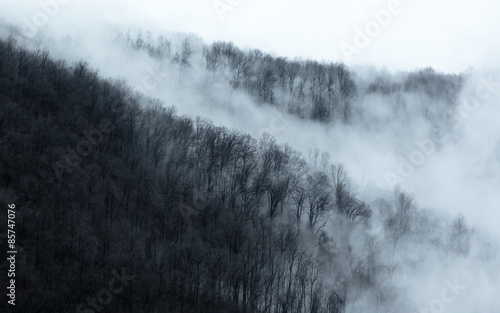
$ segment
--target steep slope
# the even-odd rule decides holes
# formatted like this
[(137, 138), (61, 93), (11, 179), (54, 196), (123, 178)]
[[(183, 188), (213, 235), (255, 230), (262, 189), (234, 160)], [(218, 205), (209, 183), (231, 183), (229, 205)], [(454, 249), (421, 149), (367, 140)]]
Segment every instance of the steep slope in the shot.
[[(256, 140), (248, 135), (215, 125), (206, 120), (178, 116), (163, 102), (134, 92), (122, 81), (104, 79), (83, 61), (69, 64), (51, 59), (48, 53), (24, 50), (12, 38), (0, 42), (0, 193), (2, 205), (15, 202), (21, 215), (18, 220), (19, 254), (19, 308), (24, 311), (83, 311), (94, 306), (117, 312), (288, 312), (402, 312), (431, 306), (442, 294), (442, 290), (426, 289), (427, 285), (448, 287), (455, 283), (455, 302), (445, 304), (456, 312), (468, 312), (473, 308), (485, 311), (498, 307), (497, 300), (486, 292), (498, 288), (498, 244), (480, 231), (473, 232), (461, 215), (454, 219), (433, 211), (418, 209), (413, 196), (396, 189), (392, 195), (367, 202), (361, 198), (343, 166), (331, 161), (330, 156), (313, 149), (307, 162), (300, 153), (268, 136)], [(110, 287), (121, 274), (123, 289)], [(91, 304), (96, 296), (100, 304)], [(113, 296), (105, 298), (106, 289)]]

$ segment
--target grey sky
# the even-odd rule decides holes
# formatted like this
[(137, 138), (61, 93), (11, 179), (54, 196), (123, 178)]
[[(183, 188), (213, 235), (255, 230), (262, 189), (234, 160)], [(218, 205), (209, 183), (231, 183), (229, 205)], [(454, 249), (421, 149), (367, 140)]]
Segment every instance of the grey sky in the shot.
[[(470, 66), (479, 67), (498, 66), (500, 28), (496, 20), (500, 12), (500, 3), (493, 0), (462, 1), (400, 0), (399, 6), (396, 0), (371, 0), (337, 1), (317, 0), (299, 1), (295, 0), (281, 1), (249, 0), (194, 0), (190, 1), (170, 0), (145, 0), (141, 1), (119, 0), (42, 0), (38, 1), (0, 0), (1, 6), (8, 14), (9, 22), (18, 22), (24, 18), (32, 19), (34, 14), (41, 10), (41, 4), (54, 1), (67, 2), (48, 22), (47, 26), (62, 25), (68, 28), (78, 20), (106, 21), (122, 24), (133, 24), (144, 29), (162, 27), (169, 30), (196, 33), (206, 40), (231, 40), (241, 47), (256, 48), (290, 57), (310, 57), (320, 60), (343, 61), (349, 64), (370, 64), (395, 70), (432, 66), (443, 71), (461, 71)], [(368, 42), (360, 50), (355, 43), (358, 29), (366, 33), (367, 28), (372, 30), (372, 36), (368, 36)], [(375, 13), (385, 10), (392, 5), (398, 5), (398, 13), (385, 17)], [(349, 57), (340, 49), (343, 42), (358, 50)]]

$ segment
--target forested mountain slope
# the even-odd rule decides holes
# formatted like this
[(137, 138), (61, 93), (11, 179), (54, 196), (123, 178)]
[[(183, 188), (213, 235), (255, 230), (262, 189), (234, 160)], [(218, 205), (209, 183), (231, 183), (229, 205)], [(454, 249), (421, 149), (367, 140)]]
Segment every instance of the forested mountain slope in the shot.
[(452, 107), (456, 102), (464, 80), (464, 74), (457, 75), (437, 73), (431, 68), (408, 73), (404, 72), (392, 75), (378, 70), (369, 80), (361, 77), (341, 63), (328, 63), (311, 60), (289, 60), (283, 57), (277, 57), (259, 50), (242, 50), (227, 42), (215, 42), (207, 45), (195, 36), (174, 37), (171, 41), (164, 35), (154, 39), (149, 31), (145, 37), (140, 30), (135, 37), (129, 32), (125, 35), (119, 34), (114, 41), (137, 53), (145, 53), (161, 62), (177, 64), (180, 71), (185, 71), (192, 66), (196, 67), (195, 76), (202, 76), (203, 71), (211, 74), (211, 79), (222, 78), (228, 81), (232, 88), (244, 90), (258, 101), (276, 106), (285, 111), (303, 118), (308, 118), (322, 122), (352, 122), (367, 114), (363, 109), (362, 104), (365, 98), (376, 97), (386, 97), (391, 100), (397, 99), (398, 103), (394, 103), (394, 110), (403, 110), (399, 115), (395, 112), (395, 117), (407, 112), (401, 106), (413, 95), (424, 96), (418, 106), (427, 109), (428, 114), (439, 114), (434, 106), (444, 103)]
[[(494, 301), (482, 302), (481, 286), (498, 287), (498, 244), (482, 232), (469, 227), (462, 216), (450, 217), (443, 213), (419, 208), (413, 196), (396, 188), (393, 197), (381, 197), (369, 203), (362, 200), (343, 166), (332, 162), (328, 154), (312, 151), (308, 158), (268, 136), (256, 139), (246, 134), (215, 125), (207, 120), (179, 116), (161, 101), (136, 93), (123, 81), (104, 79), (84, 62), (72, 63), (52, 59), (47, 52), (24, 50), (12, 38), (0, 41), (0, 201), (16, 201), (19, 212), (17, 231), (19, 240), (18, 271), (19, 310), (26, 312), (84, 312), (94, 305), (90, 301), (120, 272), (124, 289), (116, 293), (104, 309), (115, 312), (406, 312), (429, 306), (432, 300), (440, 297), (441, 290), (422, 290), (426, 279), (459, 283), (457, 301), (446, 305), (456, 312), (469, 312), (472, 308), (485, 311), (493, 309)], [(316, 113), (316, 106), (328, 99), (328, 87), (309, 74), (298, 74), (291, 87), (288, 81), (272, 70), (254, 78), (233, 78), (234, 88), (243, 88), (263, 101), (273, 104), (300, 91), (300, 84), (307, 82), (307, 98), (311, 106), (296, 112), (326, 122), (346, 108), (350, 95), (341, 83), (329, 114)], [(339, 66), (299, 65), (299, 72), (315, 68), (334, 71), (337, 82), (351, 82), (337, 76), (346, 68)], [(246, 56), (221, 44), (224, 63)], [(274, 69), (279, 60), (261, 56), (254, 66)], [(186, 53), (171, 54), (174, 64), (187, 65)], [(459, 79), (436, 75), (436, 79), (458, 85)], [(211, 47), (205, 50), (207, 60), (216, 54)], [(385, 89), (383, 85), (371, 87), (375, 93)], [(452, 94), (442, 96), (443, 102), (452, 101)], [(265, 84), (276, 79), (276, 90)], [(411, 89), (406, 82), (394, 89)]]
[[(375, 185), (381, 189), (389, 189), (405, 179), (387, 179), (387, 172), (399, 174), (402, 156), (408, 162), (409, 156), (419, 145), (414, 143), (429, 139), (436, 141), (436, 152), (448, 143), (437, 140), (442, 133), (451, 133), (457, 116), (463, 114), (464, 99), (471, 90), (471, 73), (443, 74), (430, 69), (394, 73), (365, 67), (349, 68), (342, 64), (295, 59), (291, 60), (254, 49), (239, 49), (231, 43), (217, 42), (208, 44), (196, 36), (169, 32), (150, 33), (135, 30), (126, 34), (120, 32), (120, 28), (107, 28), (98, 34), (90, 31), (84, 34), (40, 33), (32, 39), (26, 39), (19, 28), (9, 25), (1, 25), (0, 34), (6, 38), (10, 33), (23, 45), (34, 51), (47, 50), (55, 57), (64, 59), (71, 63), (83, 60), (99, 70), (102, 77), (123, 78), (134, 90), (162, 100), (169, 106), (175, 106), (179, 114), (195, 118), (199, 116), (212, 120), (215, 124), (244, 132), (258, 139), (267, 132), (280, 143), (286, 143), (307, 156), (309, 150), (318, 148), (329, 153), (336, 162), (342, 162), (357, 181)], [(422, 186), (421, 181), (413, 182)]]

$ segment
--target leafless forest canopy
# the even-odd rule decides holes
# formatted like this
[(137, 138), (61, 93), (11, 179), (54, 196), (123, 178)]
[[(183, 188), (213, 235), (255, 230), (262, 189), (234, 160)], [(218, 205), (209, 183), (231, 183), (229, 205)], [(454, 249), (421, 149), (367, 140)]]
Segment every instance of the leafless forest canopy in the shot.
[[(259, 137), (219, 125), (206, 118), (178, 114), (174, 103), (142, 93), (162, 75), (153, 76), (142, 90), (132, 88), (126, 80), (105, 77), (85, 60), (74, 62), (53, 57), (49, 51), (31, 48), (14, 32), (0, 41), (0, 201), (16, 202), (22, 209), (17, 228), (20, 244), (18, 281), (19, 307), (23, 312), (95, 312), (88, 300), (109, 284), (113, 271), (124, 270), (135, 278), (103, 309), (110, 312), (344, 313), (349, 312), (415, 312), (440, 297), (446, 281), (458, 280), (468, 287), (454, 296), (469, 303), (462, 308), (493, 308), (486, 303), (476, 304), (478, 295), (468, 283), (484, 274), (483, 286), (498, 286), (498, 252), (496, 238), (470, 224), (464, 216), (420, 206), (418, 197), (398, 187), (365, 198), (344, 164), (337, 162), (334, 154), (312, 149), (306, 155), (266, 134)], [(132, 58), (147, 57), (169, 74), (163, 83), (179, 89), (192, 83), (202, 99), (215, 81), (225, 85), (225, 92), (246, 94), (259, 108), (272, 108), (299, 121), (341, 128), (358, 127), (373, 131), (412, 119), (413, 113), (427, 122), (430, 128), (452, 123), (446, 113), (455, 111), (468, 74), (444, 74), (429, 68), (410, 72), (390, 73), (379, 70), (365, 76), (341, 63), (323, 63), (311, 60), (292, 60), (253, 50), (243, 50), (228, 42), (205, 43), (194, 36), (152, 38), (151, 33), (123, 33), (118, 34), (111, 44)], [(416, 292), (424, 286), (416, 282), (435, 273), (438, 288), (417, 301)], [(387, 111), (383, 116), (366, 107), (372, 98), (385, 103)]]

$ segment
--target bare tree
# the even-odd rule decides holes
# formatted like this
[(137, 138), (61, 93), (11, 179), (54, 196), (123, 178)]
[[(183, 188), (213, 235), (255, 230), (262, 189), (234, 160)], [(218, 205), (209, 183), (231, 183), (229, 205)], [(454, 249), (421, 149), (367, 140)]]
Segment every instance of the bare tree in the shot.
[(398, 242), (407, 235), (411, 232), (410, 224), (416, 205), (414, 201), (414, 195), (410, 195), (400, 191), (399, 189), (395, 189), (395, 212), (393, 212), (386, 221), (386, 228), (389, 233), (391, 238), (393, 241), (393, 248), (395, 249)]
[(182, 42), (181, 45), (180, 52), (177, 52), (172, 60), (173, 63), (175, 63), (179, 64), (179, 69), (180, 73), (184, 72), (187, 68), (191, 67), (190, 59), (193, 53), (193, 51), (189, 38), (185, 38)]
[(309, 204), (308, 215), (308, 226), (314, 233), (322, 227), (324, 223), (316, 229), (321, 217), (323, 217), (330, 207), (331, 202), (331, 198), (330, 194), (331, 184), (329, 180), (327, 175), (322, 172), (315, 172), (307, 177), (308, 188), (307, 192), (308, 206)]
[(449, 240), (449, 248), (458, 255), (467, 256), (469, 252), (470, 242), (471, 236), (474, 230), (467, 226), (464, 214), (460, 214), (453, 220), (451, 232)]
[(207, 70), (215, 73), (222, 64), (223, 56), (223, 49), (224, 47), (222, 42), (216, 42), (211, 45), (211, 46), (203, 48), (203, 55), (205, 59), (206, 67)]

